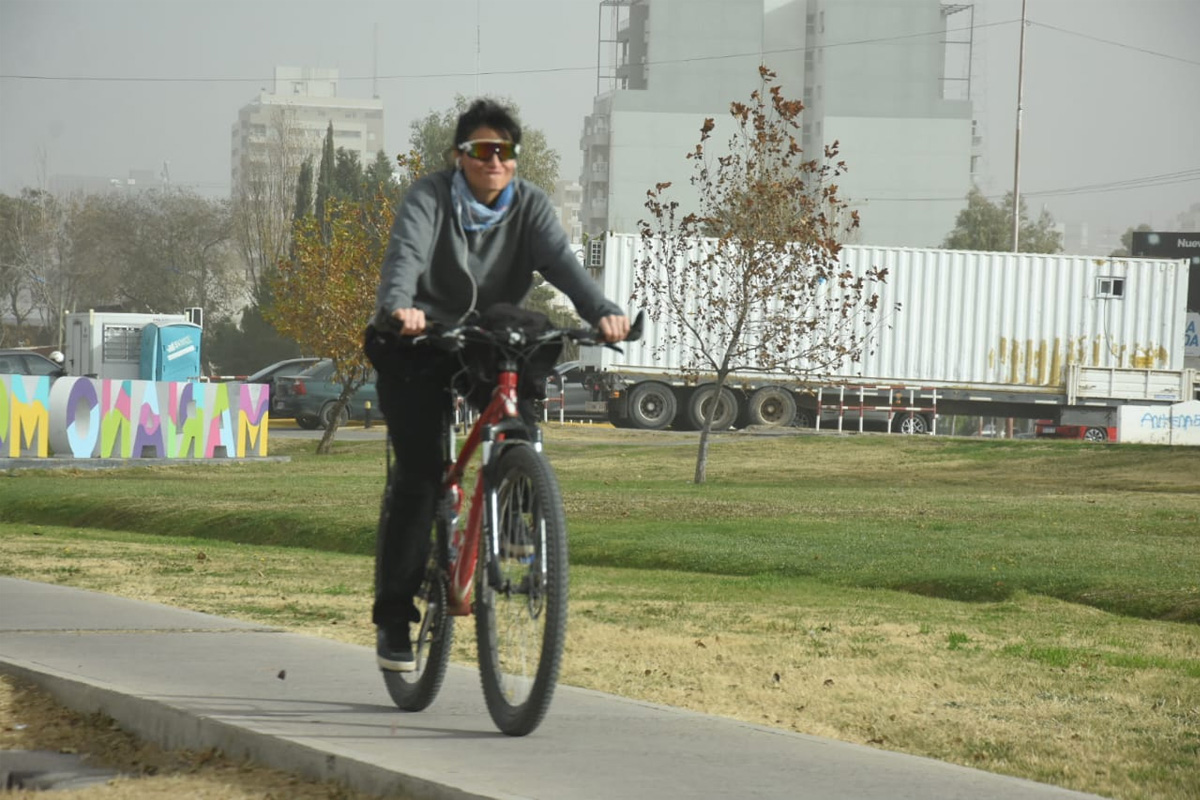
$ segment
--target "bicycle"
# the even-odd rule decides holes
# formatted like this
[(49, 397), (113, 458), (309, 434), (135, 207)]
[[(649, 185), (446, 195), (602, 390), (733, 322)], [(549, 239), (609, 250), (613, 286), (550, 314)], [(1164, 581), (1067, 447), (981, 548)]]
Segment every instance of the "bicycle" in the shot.
[[(391, 700), (402, 710), (420, 711), (432, 704), (444, 680), (453, 639), (455, 617), (474, 614), (481, 683), (489, 714), (502, 733), (520, 737), (535, 730), (548, 710), (557, 681), (566, 631), (568, 574), (566, 519), (557, 479), (542, 450), (541, 431), (533, 421), (526, 422), (519, 413), (517, 387), (521, 369), (539, 348), (569, 339), (584, 345), (618, 347), (599, 340), (593, 329), (551, 329), (532, 336), (513, 329), (490, 330), (471, 324), (432, 330), (411, 339), (415, 346), (424, 341), (461, 353), (471, 341), (492, 348), (497, 360), (496, 387), (456, 453), (456, 424), (452, 413), (444, 420), (443, 451), (446, 467), (432, 531), (431, 560), (416, 600), (421, 619), (413, 641), (416, 670), (411, 672), (382, 671)], [(464, 524), (460, 524), (466, 495), (463, 482), (476, 455), (480, 456)], [(626, 341), (640, 339), (644, 315), (639, 314)], [(380, 524), (384, 524), (391, 488), (389, 456), (389, 477)]]

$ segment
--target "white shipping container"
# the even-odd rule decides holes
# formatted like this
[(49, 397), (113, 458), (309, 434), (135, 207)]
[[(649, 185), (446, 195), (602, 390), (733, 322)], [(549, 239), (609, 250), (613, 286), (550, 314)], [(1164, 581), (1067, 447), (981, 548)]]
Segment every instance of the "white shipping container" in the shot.
[[(872, 266), (888, 269), (886, 283), (874, 285), (880, 299), (872, 345), (859, 363), (847, 362), (829, 379), (872, 384), (896, 384), (1036, 391), (1064, 391), (1068, 365), (1177, 370), (1183, 367), (1188, 270), (1187, 261), (852, 246), (842, 249), (841, 263), (859, 276)], [(643, 340), (626, 344), (624, 355), (597, 348), (587, 349), (584, 358), (593, 366), (624, 373), (673, 373), (685, 366), (678, 351), (665, 347), (667, 329), (649, 321)], [(605, 294), (636, 312), (630, 301), (635, 275), (645, 244), (636, 235), (607, 236), (603, 285)]]

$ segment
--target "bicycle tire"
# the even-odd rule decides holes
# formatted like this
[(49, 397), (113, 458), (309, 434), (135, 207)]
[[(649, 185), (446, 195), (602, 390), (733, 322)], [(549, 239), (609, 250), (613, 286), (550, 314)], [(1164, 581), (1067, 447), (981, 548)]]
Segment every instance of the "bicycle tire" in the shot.
[[(488, 711), (500, 731), (511, 736), (524, 736), (538, 727), (550, 706), (560, 669), (567, 617), (568, 568), (566, 519), (558, 483), (547, 459), (526, 442), (507, 444), (500, 456), (494, 476), (499, 513), (493, 529), (500, 543), (500, 584), (492, 587), (484, 576), (478, 581), (475, 615), (481, 681)], [(490, 560), (488, 537), (481, 537), (481, 566)]]
[(454, 618), (446, 613), (448, 605), (448, 578), (446, 569), (452, 513), (448, 499), (439, 504), (433, 531), (434, 540), (429, 568), (415, 600), (422, 619), (414, 626), (413, 645), (417, 663), (415, 672), (382, 671), (386, 688), (396, 706), (404, 711), (419, 712), (428, 707), (437, 696), (445, 678), (453, 642)]

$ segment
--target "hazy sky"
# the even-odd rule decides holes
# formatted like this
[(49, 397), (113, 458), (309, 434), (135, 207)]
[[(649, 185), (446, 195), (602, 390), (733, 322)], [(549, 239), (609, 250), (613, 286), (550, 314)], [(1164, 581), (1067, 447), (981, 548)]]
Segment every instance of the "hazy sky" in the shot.
[[(48, 173), (125, 177), (131, 169), (169, 170), (172, 181), (212, 195), (229, 191), (230, 130), (239, 109), (270, 85), (275, 65), (338, 68), (341, 95), (370, 97), (374, 73), (384, 106), (388, 155), (407, 149), (410, 120), (451, 105), (455, 94), (491, 93), (510, 97), (521, 106), (524, 124), (543, 129), (562, 157), (562, 177), (577, 178), (581, 159), (577, 143), (596, 88), (599, 0), (0, 0), (0, 191), (13, 194)], [(1200, 0), (1028, 0), (1020, 188), (1034, 214), (1045, 204), (1057, 220), (1123, 228), (1142, 222), (1169, 229), (1177, 214), (1200, 200)], [(985, 191), (998, 194), (1012, 188), (1020, 0), (980, 0), (975, 4), (974, 97), (986, 146)], [(1127, 188), (1143, 178), (1153, 185)], [(1083, 192), (1043, 194), (1090, 187)]]

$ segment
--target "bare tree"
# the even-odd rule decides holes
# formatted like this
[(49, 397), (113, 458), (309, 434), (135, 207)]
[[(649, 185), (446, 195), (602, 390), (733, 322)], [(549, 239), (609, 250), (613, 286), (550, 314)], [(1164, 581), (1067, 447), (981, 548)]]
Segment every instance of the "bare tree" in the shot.
[(825, 147), (822, 159), (806, 159), (796, 139), (803, 103), (784, 98), (771, 70), (760, 66), (761, 87), (751, 94), (749, 104), (735, 102), (729, 107), (733, 130), (724, 152), (709, 143), (716, 125), (711, 118), (704, 121), (697, 146), (686, 157), (695, 163), (691, 181), (698, 195), (697, 211), (682, 213), (679, 202), (667, 199), (668, 182), (648, 190), (646, 205), (653, 219), (639, 223), (647, 249), (634, 281), (634, 302), (642, 304), (650, 318), (661, 324), (664, 348), (672, 348), (685, 368), (700, 376), (712, 376), (712, 382), (696, 390), (711, 394), (705, 402), (695, 477), (696, 484), (705, 481), (710, 430), (729, 375), (752, 370), (803, 378), (830, 372), (850, 360), (860, 359), (868, 339), (862, 320), (873, 315), (879, 300), (869, 287), (885, 278), (885, 270), (871, 269), (857, 276), (840, 265), (838, 256), (845, 236), (859, 225), (858, 216), (839, 195), (835, 179), (845, 171), (836, 142)]
[(209, 316), (222, 317), (234, 312), (246, 295), (245, 278), (232, 242), (232, 226), (228, 201), (205, 199), (192, 192), (175, 189), (130, 193), (113, 193), (83, 197), (72, 211), (72, 259), (82, 280), (81, 290), (93, 302), (117, 304), (130, 311), (164, 312), (176, 311), (189, 306), (201, 306)]
[[(28, 212), (26, 198), (0, 195), (0, 346), (7, 345), (13, 332), (19, 333), (34, 310), (32, 297), (27, 286), (27, 276), (23, 266), (23, 248), (19, 237), (22, 223)], [(13, 321), (12, 332), (5, 321), (6, 317)]]
[(234, 189), (234, 235), (246, 266), (249, 283), (256, 294), (265, 287), (278, 262), (287, 256), (292, 238), (292, 226), (297, 183), (301, 164), (310, 154), (305, 142), (304, 130), (296, 123), (296, 111), (283, 107), (273, 109), (262, 146), (249, 149), (243, 156), (240, 182)]
[(23, 209), (15, 220), (12, 247), (15, 254), (15, 265), (32, 306), (52, 343), (62, 348), (64, 335), (63, 316), (74, 309), (81, 285), (72, 261), (71, 217), (76, 201), (63, 202), (46, 191), (25, 189), (22, 193)]

